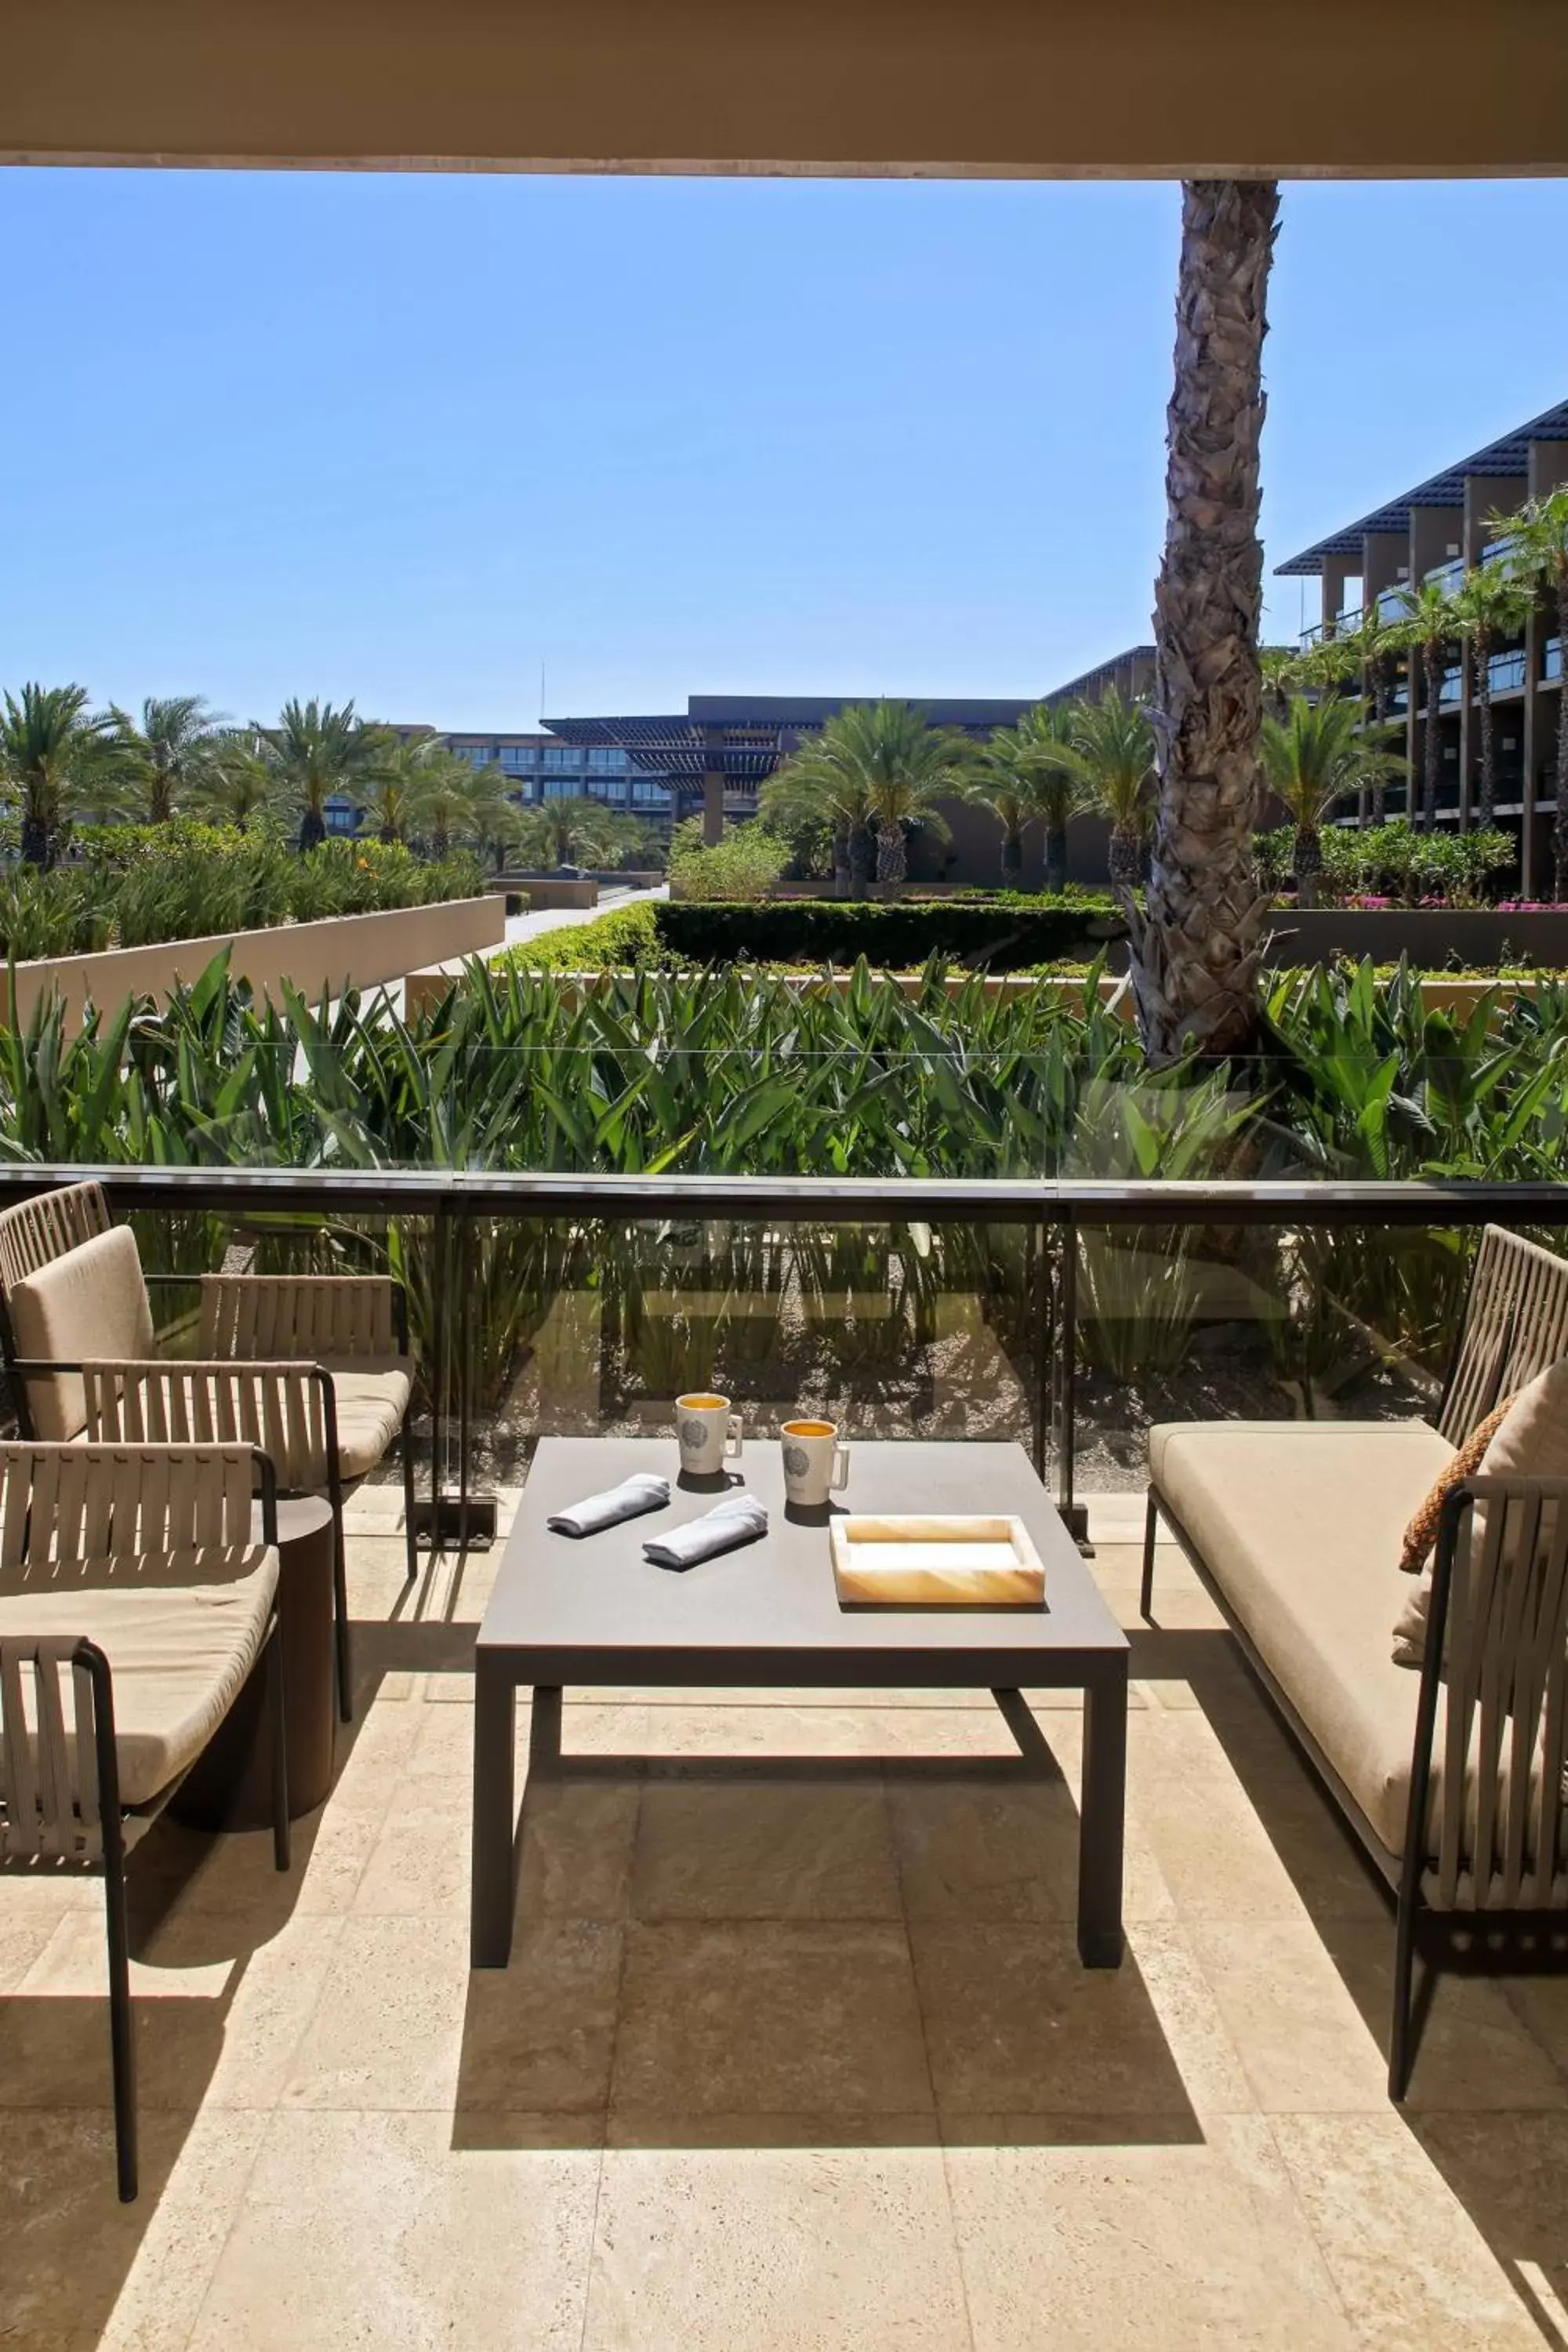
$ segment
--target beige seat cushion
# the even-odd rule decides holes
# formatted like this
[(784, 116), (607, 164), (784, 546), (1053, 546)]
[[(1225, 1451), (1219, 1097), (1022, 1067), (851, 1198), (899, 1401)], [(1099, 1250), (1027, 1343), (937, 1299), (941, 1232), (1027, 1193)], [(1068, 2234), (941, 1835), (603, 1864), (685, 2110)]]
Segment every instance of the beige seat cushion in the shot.
[(411, 1366), (406, 1360), (340, 1359), (328, 1360), (323, 1368), (331, 1372), (335, 1389), (342, 1475), (349, 1481), (364, 1477), (384, 1457), (395, 1440), (408, 1407), (412, 1391)]
[[(117, 1227), (87, 1241), (13, 1286), (7, 1302), (18, 1357), (75, 1363), (89, 1360), (147, 1360), (156, 1353), (153, 1328), (135, 1238), (128, 1227)], [(64, 1374), (27, 1381), (27, 1395), (37, 1437), (46, 1441), (68, 1441), (83, 1431), (88, 1414), (80, 1376)]]
[(1454, 1449), (1425, 1423), (1172, 1423), (1151, 1431), (1151, 1473), (1263, 1661), (1390, 1853), (1403, 1849), (1419, 1680), (1393, 1661), (1389, 1633), (1412, 1588), (1398, 1566), (1405, 1527)]
[(0, 1588), (0, 1637), (76, 1633), (92, 1641), (105, 1653), (110, 1666), (121, 1805), (132, 1809), (152, 1802), (195, 1761), (222, 1721), (258, 1654), (272, 1610), (279, 1573), (277, 1551), (258, 1546), (186, 1552), (137, 1559), (58, 1561), (7, 1570)]

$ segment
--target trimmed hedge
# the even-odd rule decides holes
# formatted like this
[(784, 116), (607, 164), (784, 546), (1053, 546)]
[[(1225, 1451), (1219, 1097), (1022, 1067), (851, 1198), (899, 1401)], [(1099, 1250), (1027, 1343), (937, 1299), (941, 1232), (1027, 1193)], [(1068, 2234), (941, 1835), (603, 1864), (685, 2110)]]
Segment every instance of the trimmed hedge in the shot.
[(1125, 937), (1125, 921), (1110, 902), (1081, 904), (1016, 895), (982, 902), (909, 899), (892, 901), (777, 900), (758, 904), (662, 902), (653, 908), (660, 946), (683, 966), (734, 962), (746, 957), (764, 963), (850, 966), (862, 955), (874, 969), (918, 968), (933, 953), (970, 966), (1004, 973), (1076, 955), (1092, 958), (1106, 941)]

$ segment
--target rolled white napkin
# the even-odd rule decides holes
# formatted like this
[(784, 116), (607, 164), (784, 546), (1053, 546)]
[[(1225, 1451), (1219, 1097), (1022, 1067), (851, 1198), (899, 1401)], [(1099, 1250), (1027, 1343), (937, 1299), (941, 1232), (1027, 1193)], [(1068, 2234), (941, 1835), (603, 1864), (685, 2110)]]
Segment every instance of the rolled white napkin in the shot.
[(601, 1531), (626, 1519), (666, 1506), (670, 1498), (668, 1479), (650, 1473), (633, 1474), (616, 1487), (590, 1496), (548, 1517), (549, 1528), (578, 1538)]
[(766, 1510), (752, 1495), (737, 1492), (724, 1498), (701, 1517), (673, 1528), (664, 1537), (644, 1544), (644, 1556), (651, 1562), (669, 1569), (685, 1569), (766, 1534), (768, 1523)]

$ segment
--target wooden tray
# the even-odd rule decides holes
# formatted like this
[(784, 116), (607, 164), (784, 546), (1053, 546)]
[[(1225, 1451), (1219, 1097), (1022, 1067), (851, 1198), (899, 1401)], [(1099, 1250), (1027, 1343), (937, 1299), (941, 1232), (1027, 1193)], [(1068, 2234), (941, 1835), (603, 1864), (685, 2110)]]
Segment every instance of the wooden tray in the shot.
[(829, 1539), (837, 1599), (843, 1607), (1040, 1609), (1044, 1604), (1045, 1570), (1023, 1521), (1013, 1516), (848, 1516), (831, 1522)]

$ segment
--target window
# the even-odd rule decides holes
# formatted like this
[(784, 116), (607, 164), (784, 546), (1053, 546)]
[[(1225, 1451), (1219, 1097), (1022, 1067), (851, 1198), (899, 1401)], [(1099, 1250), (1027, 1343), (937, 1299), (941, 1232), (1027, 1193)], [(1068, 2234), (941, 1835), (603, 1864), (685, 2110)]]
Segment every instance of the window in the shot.
[(595, 747), (588, 749), (587, 764), (590, 770), (625, 772), (630, 764), (628, 752), (618, 747)]
[(500, 753), (500, 763), (510, 773), (531, 772), (536, 756), (532, 746), (502, 745)]
[(546, 746), (543, 752), (543, 764), (547, 770), (579, 769), (582, 756), (576, 746)]

